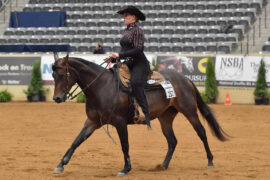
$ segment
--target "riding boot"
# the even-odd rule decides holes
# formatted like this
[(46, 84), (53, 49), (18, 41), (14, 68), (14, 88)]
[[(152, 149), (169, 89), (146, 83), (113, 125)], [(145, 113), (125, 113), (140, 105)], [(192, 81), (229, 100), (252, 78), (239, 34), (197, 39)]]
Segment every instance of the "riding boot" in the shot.
[(134, 103), (135, 109), (135, 113), (134, 117), (135, 123), (139, 124), (143, 124), (144, 122), (145, 121), (148, 126), (149, 129), (151, 129), (149, 114), (148, 112), (146, 113), (144, 113), (142, 109), (139, 105), (135, 99)]
[(149, 113), (144, 113), (145, 117), (145, 121), (147, 125), (148, 129), (148, 130), (152, 130), (152, 129), (150, 121)]
[[(135, 107), (137, 106), (137, 113), (139, 114), (138, 118), (138, 122), (141, 123), (144, 121), (145, 121), (148, 127), (148, 129), (152, 129), (151, 127), (149, 113), (147, 101), (146, 97), (144, 93), (144, 88), (142, 87), (135, 87), (132, 89), (133, 95), (134, 95), (136, 100), (135, 103)], [(135, 113), (136, 115), (136, 111), (135, 109)]]

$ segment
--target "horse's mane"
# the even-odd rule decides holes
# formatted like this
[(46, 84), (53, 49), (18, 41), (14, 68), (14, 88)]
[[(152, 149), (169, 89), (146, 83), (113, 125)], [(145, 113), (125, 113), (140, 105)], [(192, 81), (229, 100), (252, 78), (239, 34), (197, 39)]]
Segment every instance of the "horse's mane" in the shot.
[(105, 69), (101, 66), (92, 62), (86, 60), (81, 58), (74, 57), (70, 57), (69, 60), (70, 61), (75, 60), (73, 61), (78, 61), (83, 64), (87, 66), (92, 68), (93, 70), (98, 71), (103, 70)]

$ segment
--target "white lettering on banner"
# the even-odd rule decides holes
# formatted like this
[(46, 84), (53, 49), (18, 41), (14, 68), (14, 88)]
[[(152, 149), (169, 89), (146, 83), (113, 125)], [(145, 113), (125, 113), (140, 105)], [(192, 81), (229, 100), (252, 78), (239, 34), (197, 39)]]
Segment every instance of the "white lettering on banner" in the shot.
[(7, 80), (1, 80), (3, 85), (6, 85), (7, 84)]
[(229, 80), (232, 78), (239, 78), (243, 75), (244, 63), (244, 57), (242, 56), (217, 56), (216, 61), (216, 73), (220, 78), (224, 79)]
[(17, 66), (11, 65), (10, 68), (11, 71), (18, 71), (19, 70), (19, 66)]
[(225, 85), (232, 86), (233, 84), (232, 80), (231, 82), (225, 81), (219, 81), (219, 85), (222, 85), (227, 86)]
[(0, 71), (21, 71), (19, 70), (24, 71), (31, 71), (33, 68), (33, 66), (29, 65), (22, 64), (18, 65), (10, 65), (4, 64), (6, 65), (0, 65)]
[(2, 84), (5, 85), (19, 85), (20, 84), (20, 80), (1, 80)]
[(21, 64), (20, 66), (20, 70), (25, 71), (31, 71), (33, 68), (33, 66), (25, 65), (26, 64)]
[(240, 82), (234, 82), (234, 85), (237, 86), (246, 86), (246, 83), (242, 81)]
[(8, 84), (12, 85), (16, 85), (20, 84), (20, 81), (18, 80), (8, 80)]
[(9, 66), (6, 64), (4, 65), (0, 65), (0, 70), (3, 71), (8, 71), (9, 70)]
[(206, 75), (185, 75), (185, 77), (186, 77), (192, 81), (203, 81), (203, 83), (206, 79)]
[(171, 83), (167, 80), (164, 81), (160, 83), (163, 88), (164, 88), (166, 95), (167, 99), (173, 98), (177, 96), (176, 95), (173, 87)]
[(8, 72), (7, 75), (10, 76), (19, 76), (20, 74), (21, 73), (12, 72)]

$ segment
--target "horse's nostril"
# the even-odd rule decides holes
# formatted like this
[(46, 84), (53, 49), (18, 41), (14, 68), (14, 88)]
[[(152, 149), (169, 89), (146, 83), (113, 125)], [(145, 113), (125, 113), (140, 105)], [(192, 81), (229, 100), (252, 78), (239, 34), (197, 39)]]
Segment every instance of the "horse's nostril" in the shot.
[(53, 97), (53, 100), (58, 103), (60, 103), (62, 101), (60, 97)]

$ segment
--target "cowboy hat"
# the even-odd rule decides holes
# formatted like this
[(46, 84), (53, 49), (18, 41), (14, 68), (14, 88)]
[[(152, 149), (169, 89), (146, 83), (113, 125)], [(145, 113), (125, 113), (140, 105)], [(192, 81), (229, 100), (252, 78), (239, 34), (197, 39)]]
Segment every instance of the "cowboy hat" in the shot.
[(134, 15), (140, 20), (144, 21), (146, 18), (144, 14), (145, 13), (143, 13), (137, 8), (133, 6), (127, 6), (126, 8), (119, 11), (116, 13), (123, 15), (124, 13), (128, 13)]

